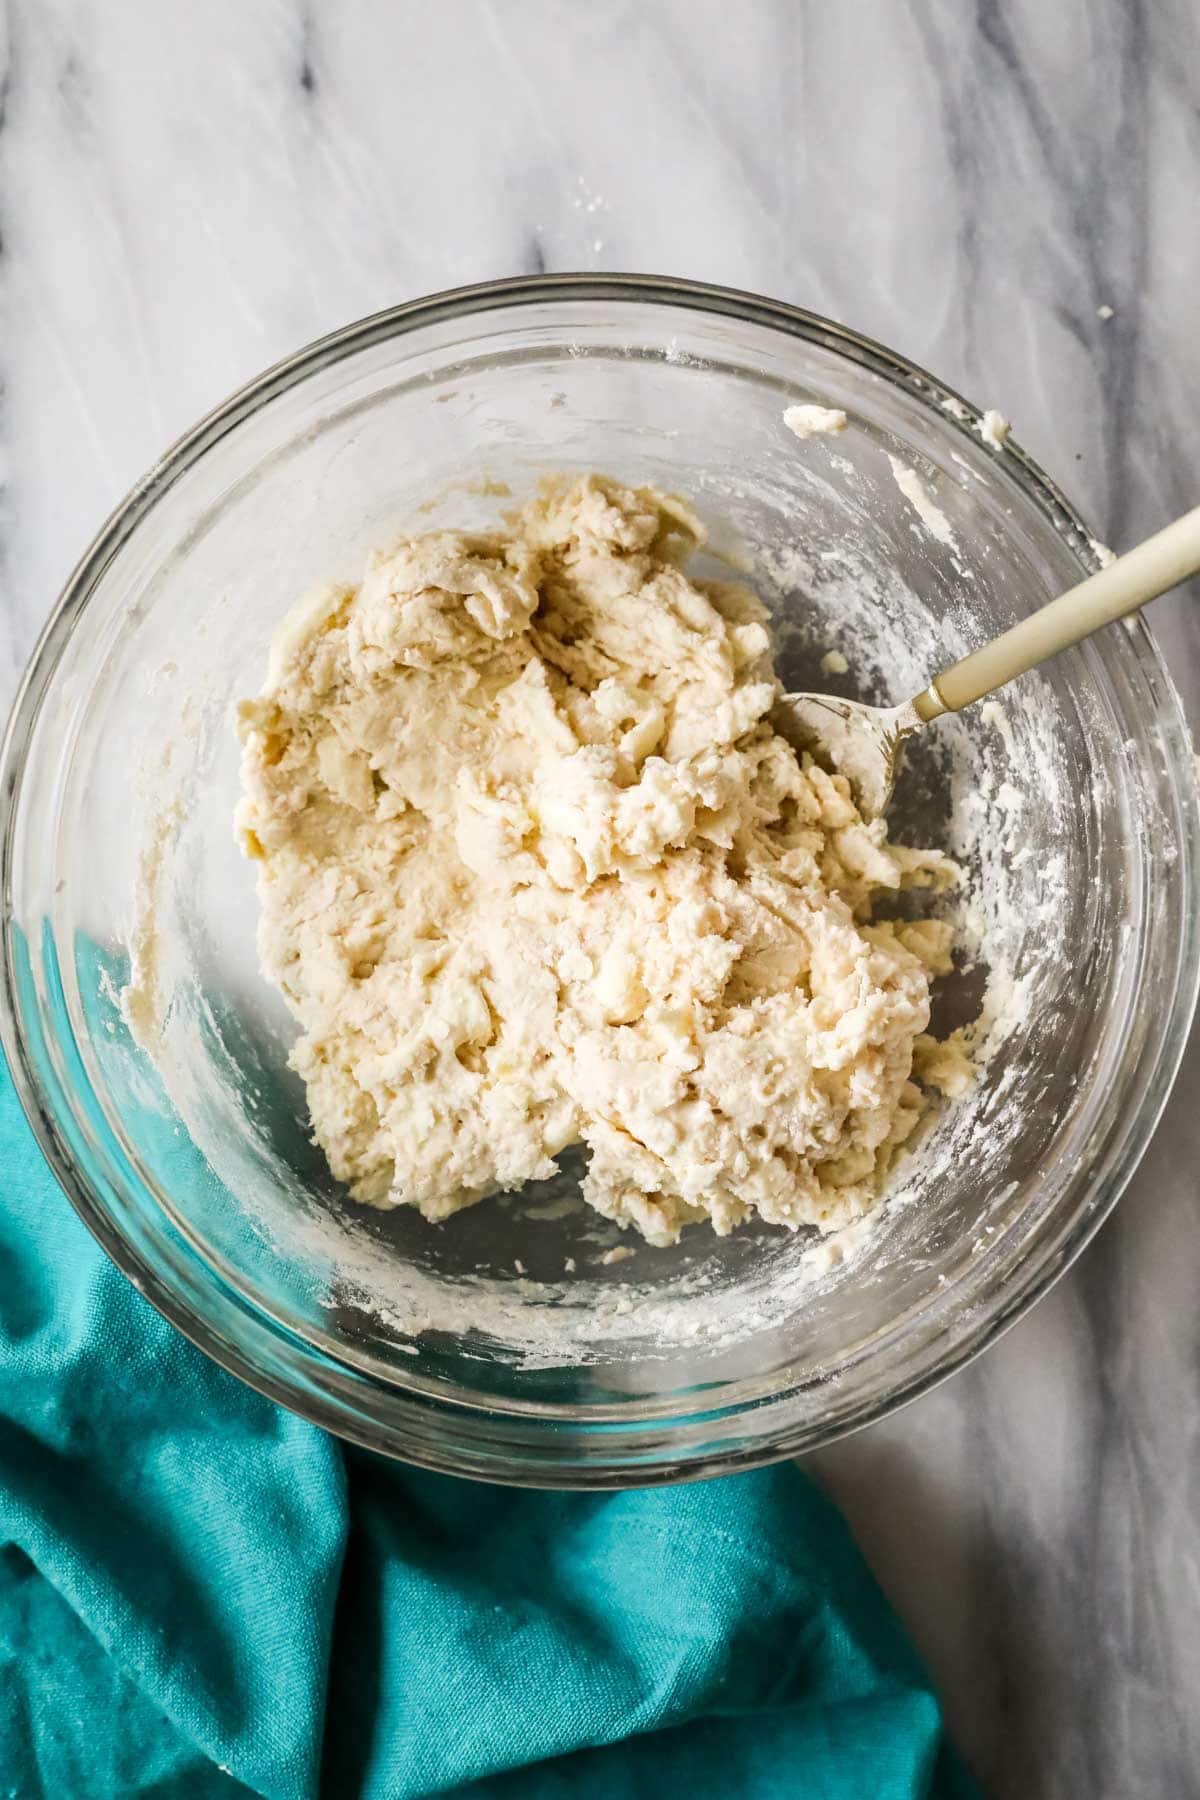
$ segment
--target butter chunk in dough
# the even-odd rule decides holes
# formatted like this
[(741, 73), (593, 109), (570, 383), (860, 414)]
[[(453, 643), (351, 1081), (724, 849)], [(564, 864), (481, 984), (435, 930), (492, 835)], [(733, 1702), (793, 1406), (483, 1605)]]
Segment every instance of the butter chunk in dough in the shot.
[(315, 1135), (336, 1174), (362, 1203), (414, 1205), (438, 1220), (496, 1191), (550, 1176), (565, 1146), (587, 1146), (586, 1200), (598, 1211), (661, 1245), (704, 1218), (722, 1235), (750, 1217), (831, 1230), (873, 1207), (889, 1164), (924, 1109), (913, 1057), (930, 1085), (954, 1092), (966, 1056), (927, 1037), (930, 978), (949, 967), (949, 929), (943, 922), (871, 923), (872, 897), (885, 890), (946, 887), (955, 872), (939, 853), (889, 846), (883, 822), (863, 822), (844, 781), (794, 753), (767, 718), (777, 691), (763, 606), (745, 586), (689, 579), (680, 565), (703, 535), (687, 507), (656, 492), (597, 478), (553, 481), (500, 532), (425, 534), (371, 558), (361, 585), (308, 599), (278, 633), (265, 690), (241, 709), (244, 790), (238, 827), (259, 868), (261, 962), (303, 1027), (291, 1060), (305, 1082)]

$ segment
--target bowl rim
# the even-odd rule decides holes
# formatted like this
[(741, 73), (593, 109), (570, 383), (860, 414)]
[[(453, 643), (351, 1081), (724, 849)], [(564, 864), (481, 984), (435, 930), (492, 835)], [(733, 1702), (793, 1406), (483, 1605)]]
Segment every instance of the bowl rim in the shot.
[[(358, 1411), (349, 1394), (321, 1393), (266, 1371), (173, 1289), (124, 1234), (90, 1189), (45, 1103), (21, 1022), (13, 948), (13, 855), (25, 753), (64, 643), (112, 561), (157, 502), (210, 450), (267, 403), (344, 358), (414, 330), (486, 312), (546, 302), (639, 304), (730, 317), (815, 344), (870, 370), (942, 415), (944, 427), (975, 438), (983, 411), (914, 362), (854, 330), (807, 309), (746, 291), (657, 275), (578, 273), (519, 276), (445, 290), (375, 312), (314, 340), (238, 388), (170, 446), (112, 510), (70, 574), (34, 646), (15, 695), (0, 750), (0, 782), (8, 798), (0, 846), (0, 1039), (18, 1098), (48, 1163), (75, 1210), (112, 1261), (186, 1338), (252, 1388), (345, 1439), (425, 1467), (514, 1485), (609, 1488), (690, 1480), (777, 1461), (835, 1440), (897, 1411), (965, 1366), (1015, 1323), (1068, 1268), (1115, 1206), (1153, 1135), (1183, 1057), (1200, 986), (1200, 916), (1186, 908), (1169, 1006), (1165, 1009), (1140, 1107), (1116, 1147), (1115, 1163), (1033, 1271), (1026, 1263), (1008, 1300), (897, 1387), (863, 1400), (856, 1414), (798, 1425), (692, 1456), (650, 1455), (645, 1439), (634, 1461), (563, 1461), (535, 1450), (531, 1461), (518, 1460), (530, 1444), (490, 1443), (487, 1423), (515, 1420), (502, 1404), (463, 1399), (452, 1404), (459, 1421), (471, 1414), (483, 1430), (480, 1442), (447, 1456), (435, 1423), (445, 1408), (416, 1393), (402, 1395), (435, 1421), (409, 1420), (414, 1431), (399, 1433)], [(1005, 468), (1086, 568), (1099, 566), (1104, 551), (1056, 484), (1010, 435), (1004, 442)], [(1180, 828), (1180, 883), (1191, 893), (1200, 859), (1200, 789), (1179, 758), (1169, 763)], [(1158, 690), (1160, 709), (1189, 742), (1182, 705), (1152, 636), (1139, 613), (1130, 624), (1131, 649)], [(305, 1343), (304, 1349), (357, 1386), (363, 1374)], [(561, 1420), (545, 1420), (545, 1430), (561, 1429)], [(774, 1412), (775, 1401), (748, 1409)], [(671, 1421), (655, 1420), (667, 1435)]]

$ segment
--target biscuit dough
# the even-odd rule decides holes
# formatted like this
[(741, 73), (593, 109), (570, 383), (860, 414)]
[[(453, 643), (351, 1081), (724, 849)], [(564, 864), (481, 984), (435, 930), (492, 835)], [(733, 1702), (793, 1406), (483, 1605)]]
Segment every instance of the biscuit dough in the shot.
[(659, 1245), (706, 1217), (722, 1235), (749, 1217), (831, 1230), (873, 1207), (890, 1164), (927, 1104), (912, 1075), (952, 1092), (966, 1081), (963, 1053), (926, 1036), (931, 978), (950, 969), (951, 929), (944, 921), (871, 922), (876, 895), (952, 883), (954, 868), (940, 853), (889, 845), (883, 822), (863, 823), (845, 782), (794, 751), (769, 723), (777, 686), (763, 605), (744, 585), (688, 578), (681, 565), (703, 531), (679, 500), (597, 477), (552, 481), (499, 532), (431, 532), (371, 557), (359, 588), (323, 591), (284, 622), (261, 695), (241, 707), (244, 792), (238, 830), (259, 867), (261, 962), (303, 1027), (291, 1060), (306, 1083), (313, 1128), (334, 1172), (362, 1203), (414, 1205), (435, 1221), (494, 1192), (551, 1176), (565, 1146), (587, 1147), (586, 1201)]

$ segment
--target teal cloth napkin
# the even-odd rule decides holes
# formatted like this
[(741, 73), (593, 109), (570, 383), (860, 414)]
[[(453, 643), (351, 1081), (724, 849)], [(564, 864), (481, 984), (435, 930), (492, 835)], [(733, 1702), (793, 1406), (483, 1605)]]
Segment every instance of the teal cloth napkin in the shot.
[(481, 1800), (594, 1800), (682, 1792), (691, 1800), (963, 1798), (973, 1791), (948, 1745), (929, 1682), (833, 1507), (791, 1466), (683, 1488), (598, 1496), (509, 1491), (423, 1474), (351, 1449), (244, 1388), (176, 1334), (110, 1264), (73, 1213), (44, 1165), (2, 1067), (0, 1074), (0, 1800), (208, 1800), (208, 1796), (389, 1800), (450, 1791)]

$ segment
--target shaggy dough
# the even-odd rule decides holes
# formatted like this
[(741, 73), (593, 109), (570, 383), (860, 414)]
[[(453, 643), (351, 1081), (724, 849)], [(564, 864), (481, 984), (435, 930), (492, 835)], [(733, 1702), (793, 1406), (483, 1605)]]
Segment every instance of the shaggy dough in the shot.
[(744, 585), (689, 579), (680, 566), (703, 532), (681, 501), (595, 477), (553, 481), (500, 532), (433, 532), (371, 557), (360, 588), (325, 590), (284, 621), (262, 694), (241, 708), (245, 781), (238, 828), (260, 866), (260, 960), (304, 1027), (291, 1059), (306, 1083), (314, 1131), (335, 1173), (363, 1203), (415, 1205), (436, 1220), (501, 1189), (548, 1177), (566, 1145), (588, 1147), (585, 1198), (602, 1214), (662, 1244), (705, 1217), (722, 1235), (749, 1217), (831, 1229), (865, 1212), (926, 1103), (912, 1072), (950, 1092), (964, 1082), (963, 1054), (927, 1037), (930, 977), (949, 970), (951, 928), (940, 920), (871, 923), (873, 894), (949, 885), (955, 870), (940, 853), (889, 846), (883, 822), (863, 823), (844, 780), (797, 756), (768, 720), (777, 691), (763, 606)]

